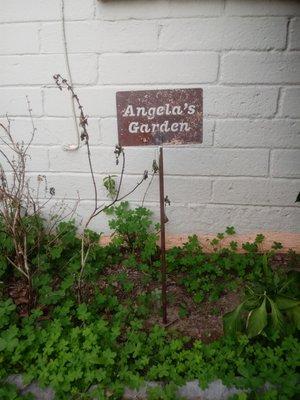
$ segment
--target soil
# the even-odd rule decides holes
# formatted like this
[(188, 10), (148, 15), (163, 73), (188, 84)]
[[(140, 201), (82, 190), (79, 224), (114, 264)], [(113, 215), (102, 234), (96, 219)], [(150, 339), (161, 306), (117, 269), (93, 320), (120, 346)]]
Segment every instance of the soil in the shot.
[[(167, 329), (175, 330), (184, 335), (207, 342), (211, 342), (217, 339), (223, 335), (222, 315), (234, 309), (239, 303), (239, 294), (231, 292), (224, 293), (217, 301), (213, 302), (206, 300), (199, 304), (196, 304), (188, 293), (181, 287), (168, 285), (168, 294), (172, 296), (174, 300), (168, 306), (168, 318)], [(152, 318), (146, 322), (150, 325), (157, 324), (164, 326), (162, 322), (160, 313), (158, 311)], [(184, 317), (180, 315), (181, 305), (185, 304), (188, 314)]]
[[(117, 295), (121, 302), (129, 296), (132, 299), (143, 293), (153, 293), (157, 294), (157, 301), (151, 304), (152, 308), (151, 317), (145, 320), (145, 328), (149, 329), (154, 325), (159, 325), (171, 331), (175, 331), (179, 332), (183, 335), (196, 339), (200, 339), (204, 342), (211, 342), (217, 339), (223, 335), (222, 315), (234, 309), (240, 302), (240, 293), (228, 292), (223, 293), (217, 301), (206, 300), (198, 304), (194, 302), (191, 295), (187, 292), (185, 288), (170, 277), (167, 280), (168, 306), (168, 321), (166, 325), (163, 324), (161, 311), (160, 292), (161, 288), (160, 283), (151, 281), (148, 285), (142, 285), (145, 274), (137, 270), (120, 266), (116, 266), (106, 271), (106, 276), (113, 275), (117, 275), (121, 273), (125, 273), (129, 281), (134, 285), (133, 289), (129, 294), (124, 292), (118, 282), (114, 284), (117, 290)], [(102, 282), (98, 284), (102, 288), (108, 284)], [(184, 317), (181, 313), (183, 304), (185, 311)]]
[[(144, 284), (146, 274), (133, 268), (126, 267), (122, 265), (116, 265), (105, 270), (105, 279), (100, 279), (97, 285), (101, 291), (108, 285), (108, 280), (112, 277), (112, 285), (115, 287), (117, 296), (120, 302), (126, 302), (127, 298), (135, 299), (142, 293), (155, 294), (155, 300), (151, 304), (151, 317), (145, 320), (145, 329), (149, 329), (155, 324), (166, 327), (169, 331), (176, 331), (184, 335), (207, 342), (214, 341), (223, 335), (222, 320), (222, 316), (226, 313), (232, 310), (239, 304), (241, 295), (237, 292), (224, 292), (217, 301), (205, 300), (199, 304), (194, 302), (192, 296), (186, 291), (185, 287), (181, 285), (170, 275), (167, 280), (168, 306), (168, 322), (165, 326), (162, 322), (160, 294), (161, 286), (159, 282), (149, 278), (148, 283)], [(27, 282), (21, 279), (15, 279), (10, 282), (7, 289), (9, 295), (18, 307), (20, 316), (28, 316), (28, 295)], [(278, 253), (272, 260), (272, 265), (274, 268), (281, 267), (287, 267), (287, 255)], [(132, 283), (133, 287), (130, 292), (126, 292), (115, 278), (121, 273), (127, 277), (128, 282)], [(85, 290), (87, 299), (93, 295), (93, 285), (86, 285)], [(299, 257), (296, 257), (293, 269), (299, 269)], [(45, 314), (43, 318), (47, 318), (47, 311), (44, 309)]]

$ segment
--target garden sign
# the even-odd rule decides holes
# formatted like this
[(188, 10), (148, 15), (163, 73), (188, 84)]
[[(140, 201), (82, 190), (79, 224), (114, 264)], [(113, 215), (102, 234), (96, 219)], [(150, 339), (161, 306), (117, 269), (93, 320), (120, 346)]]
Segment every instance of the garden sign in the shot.
[(116, 92), (119, 144), (123, 146), (159, 145), (166, 144), (175, 145), (179, 144), (198, 143), (202, 143), (202, 122), (203, 118), (202, 95), (202, 89), (176, 89), (172, 90), (162, 90), (132, 91)]
[(124, 146), (136, 146), (155, 145), (159, 146), (159, 167), (160, 201), (161, 241), (162, 288), (163, 322), (167, 323), (166, 273), (165, 246), (165, 207), (164, 184), (163, 161), (163, 145), (178, 145), (198, 143), (202, 143), (203, 133), (203, 91), (199, 88), (187, 89), (157, 90), (133, 91), (125, 91), (117, 92), (116, 96), (118, 131), (119, 145)]

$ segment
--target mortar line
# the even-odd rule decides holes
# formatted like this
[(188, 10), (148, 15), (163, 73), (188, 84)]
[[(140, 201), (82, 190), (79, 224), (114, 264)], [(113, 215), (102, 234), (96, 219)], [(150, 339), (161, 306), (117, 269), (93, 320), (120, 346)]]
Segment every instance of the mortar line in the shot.
[(288, 17), (286, 27), (286, 39), (285, 48), (282, 50), (288, 51), (290, 46), (290, 30), (291, 22), (292, 18), (290, 17)]

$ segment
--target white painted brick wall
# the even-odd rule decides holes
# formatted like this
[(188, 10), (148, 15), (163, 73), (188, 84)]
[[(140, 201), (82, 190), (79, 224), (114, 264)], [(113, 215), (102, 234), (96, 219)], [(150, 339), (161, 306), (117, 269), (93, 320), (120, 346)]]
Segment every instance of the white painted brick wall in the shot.
[(285, 117), (295, 118), (299, 118), (300, 112), (300, 88), (289, 88), (285, 89), (282, 95), (283, 101), (282, 99), (282, 104), (281, 115)]
[[(129, 0), (65, 0), (65, 28), (73, 81), (89, 119), (89, 128), (96, 179), (101, 183), (106, 174), (120, 172), (120, 166), (115, 166), (113, 152), (117, 137), (115, 93), (120, 90), (192, 87), (202, 87), (204, 91), (204, 140), (202, 145), (174, 147), (165, 150), (166, 192), (173, 203), (167, 209), (169, 220), (167, 231), (173, 233), (214, 232), (222, 231), (228, 225), (233, 225), (241, 232), (257, 230), (300, 231), (300, 207), (294, 203), (300, 186), (300, 2), (291, 0)], [(11, 128), (18, 140), (29, 141), (31, 122), (27, 111), (26, 94), (30, 100), (35, 124), (38, 131), (29, 162), (29, 168), (33, 183), (40, 172), (48, 176), (48, 185), (56, 187), (56, 199), (64, 199), (72, 207), (79, 188), (81, 200), (76, 217), (79, 222), (93, 206), (93, 192), (84, 148), (74, 152), (65, 152), (62, 146), (76, 143), (70, 98), (67, 92), (61, 92), (55, 87), (52, 76), (56, 73), (67, 74), (62, 35), (61, 0), (0, 0), (0, 122), (5, 121), (6, 112), (11, 118)], [(152, 147), (126, 149), (127, 165), (123, 188), (133, 187), (145, 169), (150, 169), (158, 150)], [(156, 178), (146, 200), (146, 205), (158, 216), (158, 183)], [(107, 231), (106, 216), (100, 216), (91, 227), (100, 231)], [(146, 184), (129, 198), (133, 205), (140, 205)], [(106, 202), (105, 191), (100, 185), (99, 198)]]
[(39, 24), (37, 23), (18, 23), (14, 24), (4, 24), (0, 25), (0, 55), (11, 54), (35, 54), (39, 53), (39, 36), (38, 38)]
[(198, 18), (190, 20), (184, 19), (169, 20), (162, 28), (160, 38), (160, 48), (166, 50), (198, 50), (199, 48), (207, 50), (228, 50), (235, 49), (242, 50), (246, 49), (251, 50), (259, 50), (282, 49), (285, 47), (286, 37), (286, 30), (287, 20), (284, 18), (251, 18), (229, 17), (225, 19), (217, 18), (203, 18), (200, 24)]
[(28, 116), (28, 108), (27, 106), (26, 95), (30, 101), (32, 109), (32, 114), (35, 116), (43, 116), (43, 111), (42, 92), (41, 88), (23, 87), (0, 87), (0, 116), (2, 117), (7, 114), (10, 116)]
[(259, 52), (233, 52), (225, 55), (222, 61), (222, 68), (221, 81), (225, 83), (258, 84), (256, 83), (267, 84), (287, 84), (300, 83), (300, 52), (282, 53), (267, 53), (267, 54)]
[[(0, 85), (38, 85), (53, 84), (53, 74), (61, 71), (65, 72), (64, 58), (63, 55), (34, 55), (12, 56), (1, 56), (0, 75)], [(70, 62), (74, 64), (73, 73), (74, 80), (72, 81), (76, 84), (92, 84), (97, 82), (97, 57), (93, 54), (75, 54), (70, 56)]]
[(271, 175), (274, 177), (283, 177), (296, 178), (300, 178), (300, 149), (296, 150), (273, 150), (271, 153)]
[(185, 52), (184, 56), (180, 53), (176, 52), (172, 53), (160, 53), (128, 54), (104, 54), (99, 57), (99, 82), (105, 84), (168, 84), (176, 83), (189, 84), (194, 84), (212, 82), (216, 81), (218, 69), (219, 59), (217, 53), (205, 52)]
[(290, 36), (291, 34), (290, 43), (290, 49), (293, 50), (300, 50), (300, 18), (294, 18), (291, 22), (291, 31)]

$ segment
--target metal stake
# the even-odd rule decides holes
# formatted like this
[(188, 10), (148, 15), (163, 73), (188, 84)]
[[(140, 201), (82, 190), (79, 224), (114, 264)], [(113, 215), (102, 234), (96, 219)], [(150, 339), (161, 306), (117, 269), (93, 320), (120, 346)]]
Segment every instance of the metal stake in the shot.
[(166, 276), (166, 267), (165, 244), (165, 224), (166, 220), (165, 211), (164, 182), (163, 157), (163, 147), (159, 145), (159, 179), (160, 201), (160, 214), (161, 236), (161, 268), (162, 290), (162, 300), (163, 322), (165, 324), (167, 324), (167, 299)]

